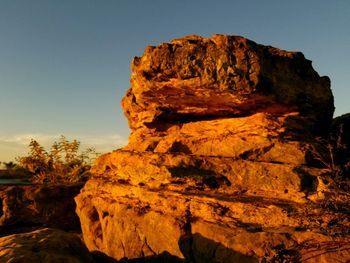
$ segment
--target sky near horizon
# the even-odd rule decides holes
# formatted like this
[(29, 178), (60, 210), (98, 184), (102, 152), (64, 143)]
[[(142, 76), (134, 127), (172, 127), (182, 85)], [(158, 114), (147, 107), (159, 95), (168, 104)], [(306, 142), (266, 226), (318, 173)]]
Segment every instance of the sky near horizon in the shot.
[(350, 88), (350, 1), (304, 0), (285, 1), (277, 0), (248, 0), (244, 1), (228, 0), (176, 0), (36, 0), (0, 0), (0, 161), (9, 161), (20, 155), (26, 153), (30, 138), (35, 138), (45, 146), (49, 145), (62, 134), (69, 139), (78, 139), (88, 146), (94, 146), (101, 152), (112, 150), (125, 144), (130, 131), (120, 105), (121, 100), (129, 86), (130, 70), (130, 62), (134, 56), (141, 56), (145, 47), (149, 45), (157, 45), (187, 35), (195, 34), (207, 37), (217, 33), (244, 36), (258, 43), (269, 45), (288, 50), (302, 51), (307, 59), (312, 60), (314, 69), (321, 75), (327, 75), (331, 79), (336, 109), (335, 116), (350, 112)]

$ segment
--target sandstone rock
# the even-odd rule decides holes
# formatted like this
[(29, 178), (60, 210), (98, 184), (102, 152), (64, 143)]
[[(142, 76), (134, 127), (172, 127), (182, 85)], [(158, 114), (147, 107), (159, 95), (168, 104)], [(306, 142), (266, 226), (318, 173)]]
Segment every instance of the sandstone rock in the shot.
[(302, 54), (259, 45), (244, 38), (218, 35), (209, 38), (191, 36), (147, 49), (142, 57), (133, 59), (131, 86), (122, 103), (132, 131), (127, 146), (98, 158), (93, 168), (93, 176), (75, 199), (86, 246), (92, 251), (100, 251), (117, 260), (122, 258), (137, 259), (169, 254), (180, 260), (191, 262), (343, 262), (350, 259), (349, 194), (338, 187), (332, 176), (333, 169), (311, 164), (316, 134), (326, 133), (329, 129), (334, 107), (328, 77), (319, 77)]
[(63, 262), (68, 263), (85, 263), (94, 262), (89, 252), (76, 234), (67, 233), (59, 230), (46, 228), (27, 233), (17, 234), (1, 237), (0, 240), (0, 262), (27, 263), (35, 263), (42, 262), (59, 263)]
[(178, 257), (190, 260), (195, 257), (195, 262), (257, 262), (264, 259), (269, 261), (275, 258), (292, 257), (291, 263), (300, 258), (313, 258), (309, 262), (333, 262), (350, 258), (350, 221), (344, 209), (350, 210), (347, 202), (338, 202), (339, 210), (337, 211), (325, 202), (316, 203), (309, 201), (303, 204), (292, 201), (284, 201), (276, 198), (254, 197), (246, 193), (222, 194), (192, 189), (170, 189), (166, 187), (152, 188), (145, 186), (133, 186), (127, 183), (116, 182), (96, 178), (88, 182), (83, 191), (76, 199), (85, 242), (91, 251), (99, 250), (116, 259), (126, 257), (131, 258), (148, 257), (166, 252)]
[(155, 188), (168, 188), (176, 191), (180, 191), (186, 189), (196, 189), (217, 194), (233, 194), (241, 192), (256, 196), (262, 196), (289, 200), (292, 199), (296, 202), (305, 202), (305, 197), (315, 196), (315, 198), (322, 198), (326, 190), (323, 182), (323, 178), (327, 177), (328, 170), (302, 166), (291, 165), (269, 162), (256, 162), (248, 160), (236, 159), (213, 156), (197, 156), (191, 155), (166, 153), (162, 154), (147, 152), (142, 153), (119, 150), (109, 154), (105, 155), (98, 159), (93, 170), (95, 176), (105, 180), (124, 183), (135, 186), (140, 185)]
[(6, 234), (13, 232), (17, 232), (20, 228), (45, 226), (57, 228), (65, 230), (80, 230), (80, 223), (75, 211), (76, 206), (73, 198), (78, 194), (83, 185), (81, 184), (77, 184), (73, 185), (51, 185), (53, 186), (39, 185), (11, 186), (0, 186), (0, 236)]
[(297, 141), (294, 136), (293, 140), (286, 133), (286, 128), (282, 127), (286, 118), (293, 116), (288, 115), (283, 115), (273, 119), (264, 113), (258, 113), (247, 117), (237, 118), (230, 118), (206, 121), (193, 122), (180, 125), (173, 125), (163, 132), (152, 129), (144, 128), (140, 128), (133, 132), (129, 139), (129, 143), (124, 149), (132, 151), (149, 151), (161, 153), (181, 153), (197, 155), (240, 158), (254, 160), (273, 162), (282, 162), (288, 164), (295, 164), (302, 165), (306, 163), (307, 147), (309, 143), (307, 133), (301, 141)]
[(313, 69), (310, 61), (305, 59), (301, 52), (289, 52), (266, 46), (259, 45), (243, 37), (216, 35), (210, 38), (204, 38), (197, 36), (191, 36), (165, 43), (155, 47), (148, 47), (141, 58), (134, 58), (132, 65), (131, 87), (123, 101), (123, 106), (131, 128), (135, 129), (143, 126), (160, 128), (161, 124), (178, 122), (183, 123), (202, 120), (251, 115), (258, 112), (281, 113), (297, 112), (302, 116), (308, 117), (309, 126), (315, 123), (317, 127), (326, 127), (331, 121), (334, 109), (333, 98), (330, 88), (330, 80), (326, 77), (320, 77)]
[(132, 130), (127, 149), (139, 151), (170, 152), (183, 152), (188, 154), (233, 157), (242, 157), (256, 160), (304, 164), (307, 151), (305, 145), (309, 143), (311, 133), (327, 133), (333, 114), (333, 98), (328, 77), (320, 77), (313, 69), (310, 62), (299, 52), (290, 52), (260, 45), (241, 37), (217, 35), (207, 39), (196, 36), (185, 37), (156, 47), (148, 47), (141, 58), (135, 58), (132, 67), (131, 86), (123, 100), (122, 104)]

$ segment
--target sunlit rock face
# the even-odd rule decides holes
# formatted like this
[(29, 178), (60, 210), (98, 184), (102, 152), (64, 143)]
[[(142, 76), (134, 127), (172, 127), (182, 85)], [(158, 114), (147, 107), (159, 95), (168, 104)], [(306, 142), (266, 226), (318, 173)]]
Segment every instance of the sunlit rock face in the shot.
[[(190, 36), (153, 47), (147, 47), (142, 58), (135, 58), (132, 63), (131, 87), (124, 98), (122, 104), (132, 130), (128, 146), (102, 156), (95, 162), (94, 175), (76, 198), (77, 210), (81, 223), (85, 242), (91, 251), (100, 251), (113, 258), (150, 258), (162, 255), (171, 256), (174, 261), (203, 262), (239, 262), (284, 261), (331, 262), (350, 257), (348, 212), (349, 195), (340, 193), (332, 182), (330, 169), (309, 163), (315, 163), (314, 142), (315, 135), (326, 134), (329, 130), (334, 108), (329, 79), (318, 75), (300, 52), (289, 52), (257, 44), (242, 37), (216, 35), (210, 38)], [(339, 250), (328, 249), (335, 243), (339, 245)]]
[(204, 38), (197, 36), (191, 36), (165, 43), (155, 47), (147, 47), (142, 57), (135, 57), (132, 64), (131, 86), (123, 100), (123, 107), (131, 128), (135, 129), (143, 126), (160, 128), (161, 124), (178, 122), (182, 123), (212, 119), (246, 116), (259, 112), (284, 114), (294, 112), (306, 118), (310, 126), (327, 128), (333, 116), (333, 98), (330, 88), (330, 82), (328, 77), (320, 77), (311, 66), (311, 61), (305, 59), (301, 52), (290, 52), (267, 46), (259, 45), (243, 37), (235, 36), (214, 35), (210, 38)]
[[(253, 158), (266, 161), (303, 163), (304, 155), (300, 141), (307, 141), (309, 135), (327, 133), (334, 111), (333, 100), (328, 77), (320, 77), (313, 69), (309, 60), (305, 59), (302, 53), (284, 51), (276, 48), (259, 45), (242, 37), (216, 35), (211, 38), (203, 38), (196, 36), (185, 37), (156, 47), (147, 47), (142, 58), (134, 58), (132, 66), (131, 86), (123, 100), (122, 104), (132, 130), (127, 150), (163, 152), (182, 152), (187, 154)], [(285, 144), (286, 139), (299, 142)]]

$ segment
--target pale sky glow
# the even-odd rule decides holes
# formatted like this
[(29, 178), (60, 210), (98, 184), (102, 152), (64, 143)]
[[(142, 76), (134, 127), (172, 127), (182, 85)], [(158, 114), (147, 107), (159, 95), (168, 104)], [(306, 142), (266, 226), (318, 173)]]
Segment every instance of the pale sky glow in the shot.
[(24, 152), (32, 136), (47, 145), (61, 134), (70, 139), (80, 139), (84, 144), (95, 146), (100, 151), (109, 151), (125, 144), (130, 131), (120, 106), (120, 101), (129, 86), (130, 70), (130, 62), (134, 56), (141, 56), (146, 45), (155, 45), (183, 36), (193, 34), (204, 36), (210, 36), (217, 33), (244, 36), (258, 43), (275, 46), (283, 49), (303, 52), (305, 57), (313, 61), (313, 65), (320, 75), (326, 75), (330, 77), (335, 98), (336, 116), (350, 112), (350, 51), (350, 0), (296, 0), (292, 1), (270, 0), (249, 0), (245, 1), (231, 0), (176, 0), (13, 0), (0, 0), (0, 161), (8, 161)]

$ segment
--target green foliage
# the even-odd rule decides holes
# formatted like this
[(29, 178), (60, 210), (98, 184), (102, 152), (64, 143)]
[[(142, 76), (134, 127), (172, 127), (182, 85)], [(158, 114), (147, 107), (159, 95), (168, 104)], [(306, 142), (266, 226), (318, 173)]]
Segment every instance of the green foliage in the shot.
[(62, 135), (59, 140), (53, 143), (49, 152), (46, 151), (37, 141), (32, 139), (29, 145), (29, 151), (28, 156), (17, 158), (18, 164), (21, 167), (27, 170), (33, 174), (33, 181), (37, 183), (43, 183), (47, 182), (52, 183), (72, 183), (86, 180), (89, 176), (90, 166), (92, 162), (98, 155), (93, 148), (90, 148), (81, 153), (79, 153), (80, 142), (76, 140), (69, 141)]

